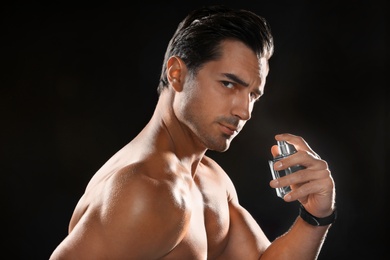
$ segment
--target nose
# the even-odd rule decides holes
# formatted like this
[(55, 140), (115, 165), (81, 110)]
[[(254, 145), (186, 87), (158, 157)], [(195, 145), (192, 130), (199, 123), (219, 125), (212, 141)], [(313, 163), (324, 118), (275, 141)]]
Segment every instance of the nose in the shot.
[(251, 102), (250, 96), (244, 95), (241, 96), (236, 98), (233, 100), (232, 114), (237, 117), (241, 120), (248, 120), (251, 118), (251, 114), (253, 107), (253, 102)]

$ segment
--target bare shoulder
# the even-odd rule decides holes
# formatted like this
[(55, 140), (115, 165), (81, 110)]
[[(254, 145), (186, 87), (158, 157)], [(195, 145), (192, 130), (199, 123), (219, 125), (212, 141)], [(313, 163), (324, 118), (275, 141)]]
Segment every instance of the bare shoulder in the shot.
[(149, 257), (161, 256), (168, 252), (180, 241), (182, 232), (186, 228), (185, 224), (189, 214), (185, 199), (186, 194), (181, 193), (177, 187), (181, 185), (180, 181), (165, 162), (159, 162), (154, 158), (153, 163), (145, 162), (127, 166), (117, 173), (107, 184), (106, 190), (107, 192), (104, 197), (102, 212), (106, 217), (107, 223), (103, 218), (102, 222), (115, 227), (117, 231), (115, 233), (127, 230), (122, 239), (128, 242), (122, 245), (126, 248), (130, 244), (140, 252), (150, 253), (156, 248), (155, 254)]
[[(118, 210), (132, 219), (139, 220), (145, 223), (145, 217), (149, 218), (158, 224), (158, 222), (165, 221), (163, 217), (165, 213), (170, 216), (176, 216), (180, 219), (185, 212), (186, 206), (183, 197), (187, 194), (177, 192), (177, 187), (183, 184), (176, 171), (172, 165), (166, 161), (158, 158), (151, 158), (150, 160), (141, 162), (124, 167), (107, 182), (105, 190), (107, 191), (104, 197), (104, 203), (108, 209), (107, 213), (110, 214), (112, 210)], [(134, 225), (134, 221), (129, 221), (130, 225)], [(110, 207), (116, 207), (111, 210)]]
[[(169, 168), (167, 163), (157, 163), (154, 158), (153, 163), (145, 161), (129, 165), (121, 169), (115, 174), (105, 183), (103, 200), (104, 210), (107, 214), (113, 214), (117, 211), (126, 216), (125, 220), (129, 217), (137, 220), (140, 213), (142, 217), (155, 218), (155, 215), (148, 213), (155, 213), (152, 211), (157, 211), (160, 215), (168, 210), (169, 214), (176, 213), (182, 214), (185, 206), (180, 195), (185, 195), (176, 193), (176, 187), (180, 181), (176, 174)], [(162, 221), (161, 218), (156, 218), (155, 221)], [(129, 221), (130, 225), (133, 225), (134, 221)], [(143, 222), (145, 222), (145, 219), (138, 219)]]
[[(171, 170), (167, 162), (161, 158), (150, 158), (143, 161), (128, 165), (108, 175), (92, 187), (85, 196), (90, 197), (85, 199), (88, 205), (69, 235), (59, 247), (58, 251), (62, 249), (64, 255), (83, 258), (85, 252), (90, 258), (93, 252), (103, 259), (105, 255), (119, 259), (125, 258), (136, 259), (155, 259), (161, 257), (167, 253), (179, 243), (183, 236), (189, 214), (185, 202), (185, 194), (181, 194), (176, 187), (179, 181)], [(62, 254), (62, 252), (54, 252), (53, 256)]]

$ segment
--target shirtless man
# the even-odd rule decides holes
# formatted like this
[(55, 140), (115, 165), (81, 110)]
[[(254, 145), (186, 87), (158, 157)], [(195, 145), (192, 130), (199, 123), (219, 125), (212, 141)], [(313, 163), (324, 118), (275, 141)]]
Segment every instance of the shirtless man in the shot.
[[(329, 229), (334, 220), (335, 202), (335, 185), (327, 165), (308, 145), (303, 138), (290, 134), (276, 135), (275, 140), (284, 140), (296, 146), (298, 152), (274, 165), (276, 170), (299, 164), (307, 168), (269, 183), (274, 188), (291, 185), (292, 191), (284, 197), (285, 202), (299, 201), (306, 215), (299, 216), (287, 232), (271, 242), (254, 219), (239, 203), (234, 185), (224, 170), (213, 160), (204, 154), (209, 149), (222, 152), (227, 150), (234, 137), (239, 133), (250, 118), (255, 102), (263, 95), (268, 69), (268, 60), (273, 52), (273, 41), (269, 27), (264, 19), (248, 11), (226, 9), (222, 7), (205, 7), (189, 14), (179, 25), (167, 49), (158, 88), (159, 98), (153, 116), (142, 131), (103, 165), (92, 178), (75, 209), (69, 225), (69, 234), (52, 253), (50, 260), (63, 259), (223, 259), (245, 260), (256, 259), (316, 259)], [(309, 224), (308, 217), (320, 221), (320, 226)], [(272, 155), (277, 156), (277, 146), (271, 148)]]

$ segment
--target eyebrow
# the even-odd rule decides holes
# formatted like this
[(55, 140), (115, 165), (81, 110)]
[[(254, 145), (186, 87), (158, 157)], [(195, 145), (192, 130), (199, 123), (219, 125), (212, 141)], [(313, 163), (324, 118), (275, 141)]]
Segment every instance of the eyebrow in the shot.
[[(248, 85), (250, 84), (246, 82), (238, 77), (237, 75), (229, 73), (223, 73), (224, 76), (237, 83), (246, 87), (250, 86)], [(262, 94), (262, 92), (258, 89), (256, 89), (255, 91), (260, 97)]]

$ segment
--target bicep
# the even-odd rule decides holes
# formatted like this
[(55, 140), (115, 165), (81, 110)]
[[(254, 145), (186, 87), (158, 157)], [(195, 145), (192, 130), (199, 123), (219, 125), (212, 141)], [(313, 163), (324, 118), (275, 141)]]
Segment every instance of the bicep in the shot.
[(223, 255), (223, 259), (258, 259), (270, 244), (270, 242), (258, 224), (255, 220), (249, 213), (249, 212), (236, 202), (236, 201), (232, 200), (229, 203), (230, 220), (229, 237), (229, 241), (226, 249)]
[(226, 190), (226, 194), (228, 202), (230, 220), (228, 244), (223, 254), (219, 259), (258, 259), (271, 243), (262, 230), (256, 221), (247, 210), (240, 205), (237, 193), (233, 182), (223, 169), (216, 164), (210, 164), (220, 178), (220, 182), (224, 183)]

